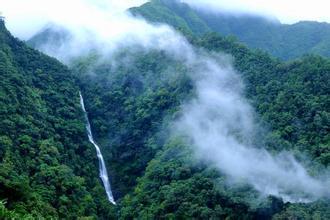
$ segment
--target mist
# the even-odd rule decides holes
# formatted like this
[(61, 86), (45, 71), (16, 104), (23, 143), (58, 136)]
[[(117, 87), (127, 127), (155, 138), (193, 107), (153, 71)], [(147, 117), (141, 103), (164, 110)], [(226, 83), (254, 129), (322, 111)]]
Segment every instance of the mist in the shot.
[(322, 181), (314, 178), (309, 175), (306, 170), (294, 157), (290, 152), (282, 152), (276, 155), (272, 155), (263, 148), (257, 148), (253, 146), (254, 141), (257, 137), (257, 133), (260, 129), (255, 121), (255, 113), (242, 94), (243, 88), (242, 82), (230, 63), (222, 57), (215, 59), (208, 57), (199, 57), (196, 64), (197, 69), (194, 76), (196, 89), (196, 97), (188, 103), (183, 106), (183, 112), (181, 117), (176, 123), (176, 129), (187, 137), (195, 147), (195, 152), (196, 158), (208, 162), (216, 167), (233, 182), (240, 183), (247, 183), (252, 186), (264, 196), (271, 195), (281, 198), (286, 202), (310, 202), (323, 197), (329, 197), (329, 180)]
[[(76, 57), (93, 52), (101, 53), (100, 56), (109, 58), (121, 48), (138, 46), (147, 49), (157, 48), (164, 49), (170, 47), (178, 47), (183, 37), (180, 36), (168, 26), (164, 25), (155, 26), (149, 24), (144, 20), (133, 17), (126, 9), (135, 6), (139, 6), (147, 1), (141, 0), (132, 0), (123, 2), (100, 0), (95, 2), (88, 0), (73, 0), (68, 3), (63, 0), (58, 2), (33, 0), (32, 5), (41, 5), (37, 9), (25, 12), (27, 19), (23, 19), (21, 16), (11, 15), (11, 13), (16, 7), (20, 8), (23, 7), (18, 0), (11, 1), (7, 5), (7, 10), (3, 11), (7, 18), (7, 25), (12, 32), (17, 36), (23, 39), (28, 40), (36, 34), (43, 31), (47, 28), (65, 35), (59, 45), (53, 46), (54, 41), (46, 42), (38, 46), (39, 49), (49, 55), (55, 57), (64, 63), (68, 64)], [(74, 17), (71, 10), (71, 9), (74, 9)], [(38, 23), (33, 22), (39, 19)], [(26, 29), (33, 29), (27, 32)], [(170, 42), (173, 40), (178, 42)]]
[(280, 20), (282, 23), (289, 24), (295, 23), (304, 20), (324, 22), (330, 22), (330, 16), (327, 9), (329, 8), (329, 2), (321, 0), (308, 1), (290, 0), (271, 0), (267, 1), (253, 0), (245, 1), (247, 0), (223, 0), (219, 1), (213, 0), (181, 0), (179, 1), (184, 2), (195, 8), (210, 12), (226, 12), (237, 15), (244, 14), (248, 14), (264, 16), (273, 19), (275, 18)]
[(96, 0), (72, 0), (68, 1), (62, 0), (55, 1), (47, 0), (0, 0), (1, 5), (0, 12), (6, 17), (8, 29), (18, 37), (26, 41), (46, 25), (50, 23), (55, 23), (63, 27), (67, 27), (72, 31), (81, 28), (97, 30), (100, 35), (109, 34), (110, 30), (115, 35), (123, 29), (127, 29), (124, 25), (129, 23), (122, 21), (127, 18), (123, 12), (128, 8), (140, 5), (148, 1), (146, 0), (132, 0), (118, 1)]
[[(120, 1), (99, 1), (95, 2), (86, 0), (60, 1), (55, 2), (34, 0), (33, 6), (40, 4), (38, 9), (25, 12), (25, 16), (30, 17), (25, 23), (25, 19), (11, 21), (11, 16), (8, 10), (20, 1), (8, 0), (7, 9), (3, 11), (7, 17), (7, 22), (17, 35), (26, 39), (42, 29), (43, 25), (50, 24), (55, 24), (68, 32), (68, 37), (56, 49), (49, 44), (41, 45), (40, 49), (49, 55), (57, 58), (66, 64), (70, 64), (71, 60), (95, 51), (100, 54), (100, 59), (109, 60), (108, 62), (116, 62), (108, 58), (123, 48), (139, 47), (146, 51), (153, 50), (163, 51), (186, 66), (195, 84), (196, 92), (196, 97), (182, 106), (182, 117), (174, 122), (175, 126), (174, 130), (188, 138), (196, 155), (196, 160), (203, 160), (215, 166), (232, 181), (248, 183), (263, 195), (273, 195), (291, 202), (309, 202), (322, 197), (329, 197), (329, 183), (310, 176), (302, 165), (289, 152), (283, 152), (273, 156), (263, 148), (256, 148), (253, 144), (258, 128), (255, 122), (255, 114), (252, 108), (244, 97), (243, 92), (244, 85), (232, 66), (230, 56), (221, 54), (211, 54), (191, 46), (184, 37), (166, 25), (153, 25), (140, 18), (135, 18), (125, 11), (128, 7), (136, 6), (146, 1), (132, 1), (128, 4), (116, 3)], [(32, 27), (33, 31), (25, 32), (25, 28)], [(42, 19), (34, 24), (38, 18)], [(19, 28), (25, 24), (24, 29)]]

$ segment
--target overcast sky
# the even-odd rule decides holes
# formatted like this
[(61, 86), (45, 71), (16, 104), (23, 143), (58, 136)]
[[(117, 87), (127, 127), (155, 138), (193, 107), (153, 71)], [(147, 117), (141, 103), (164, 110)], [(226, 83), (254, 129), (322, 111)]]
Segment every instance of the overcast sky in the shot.
[[(16, 36), (26, 39), (43, 25), (48, 22), (56, 20), (67, 21), (72, 21), (75, 19), (80, 19), (86, 10), (86, 16), (93, 22), (93, 14), (88, 14), (91, 10), (86, 8), (97, 8), (101, 9), (110, 8), (112, 12), (116, 11), (122, 11), (130, 7), (141, 5), (148, 0), (55, 0), (0, 0), (0, 10), (7, 19), (7, 26)], [(208, 10), (212, 10), (254, 13), (276, 17), (284, 23), (293, 23), (302, 20), (308, 20), (325, 21), (330, 22), (330, 1), (328, 0), (240, 0), (181, 0), (195, 7), (199, 7)]]

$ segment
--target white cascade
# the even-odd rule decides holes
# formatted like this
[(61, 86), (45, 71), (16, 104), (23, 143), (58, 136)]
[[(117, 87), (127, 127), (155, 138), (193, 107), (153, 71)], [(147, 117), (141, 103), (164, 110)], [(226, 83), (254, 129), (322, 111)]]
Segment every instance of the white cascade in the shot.
[(86, 123), (86, 128), (89, 140), (94, 146), (96, 150), (98, 159), (99, 161), (99, 167), (100, 177), (103, 183), (108, 199), (112, 204), (116, 204), (112, 193), (108, 175), (103, 157), (100, 148), (96, 143), (94, 140), (92, 133), (90, 124), (87, 113), (85, 107), (83, 98), (81, 94), (81, 92), (79, 92), (80, 97), (80, 101), (83, 112), (84, 111)]

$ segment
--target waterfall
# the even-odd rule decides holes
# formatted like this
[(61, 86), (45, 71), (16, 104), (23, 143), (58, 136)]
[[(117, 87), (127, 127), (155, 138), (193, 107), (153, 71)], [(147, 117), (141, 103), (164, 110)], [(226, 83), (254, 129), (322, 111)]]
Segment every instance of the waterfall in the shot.
[(82, 109), (84, 112), (86, 123), (86, 128), (89, 140), (94, 146), (96, 150), (98, 159), (99, 161), (99, 167), (100, 177), (103, 183), (108, 199), (112, 204), (116, 204), (112, 193), (108, 175), (103, 157), (100, 148), (96, 143), (94, 140), (92, 133), (90, 124), (87, 113), (85, 107), (83, 98), (80, 91), (79, 93), (80, 97), (80, 101)]

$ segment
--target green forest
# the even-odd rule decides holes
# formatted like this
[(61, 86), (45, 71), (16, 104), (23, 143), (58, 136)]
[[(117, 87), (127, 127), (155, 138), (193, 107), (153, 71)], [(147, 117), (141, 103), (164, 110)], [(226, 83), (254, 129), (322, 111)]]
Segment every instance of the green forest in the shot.
[(22, 42), (12, 36), (6, 29), (3, 22), (0, 22), (0, 44), (1, 101), (0, 172), (0, 219), (11, 219), (66, 218), (72, 218), (90, 216), (108, 218), (112, 210), (104, 196), (103, 187), (98, 179), (96, 154), (88, 141), (78, 95), (79, 88), (76, 82), (76, 77), (62, 64), (56, 60), (28, 47)]
[[(0, 219), (227, 219), (321, 219), (330, 219), (330, 194), (308, 203), (290, 203), (271, 195), (261, 199), (258, 191), (247, 184), (228, 184), (227, 176), (205, 162), (196, 160), (193, 147), (182, 137), (171, 134), (171, 125), (181, 114), (181, 106), (196, 96), (196, 87), (186, 65), (161, 50), (145, 50), (139, 47), (120, 50), (115, 55), (100, 59), (101, 54), (96, 51), (76, 57), (67, 65), (35, 49), (44, 42), (51, 41), (56, 46), (68, 37), (65, 31), (43, 31), (24, 42), (12, 36), (5, 26), (4, 21), (0, 21), (0, 207)], [(188, 5), (174, 1), (154, 0), (139, 7), (130, 9), (133, 15), (144, 18), (154, 23), (164, 23), (173, 27), (188, 39), (189, 44), (209, 54), (230, 54), (233, 64), (244, 84), (244, 96), (256, 111), (258, 121), (265, 129), (258, 134), (260, 143), (270, 152), (274, 154), (284, 151), (293, 152), (297, 160), (308, 167), (308, 173), (315, 177), (330, 167), (330, 98), (330, 63), (329, 54), (330, 24), (303, 22), (292, 25), (283, 25), (275, 21), (271, 22), (258, 17), (231, 18), (220, 15), (210, 15), (191, 9)], [(103, 153), (117, 205), (112, 205), (107, 199), (98, 171), (98, 161), (93, 145), (88, 141), (84, 116), (79, 99), (79, 90), (83, 96), (94, 136)], [(254, 35), (256, 29), (263, 30), (259, 36)], [(319, 38), (314, 40), (316, 32)], [(287, 45), (283, 45), (283, 36)]]

